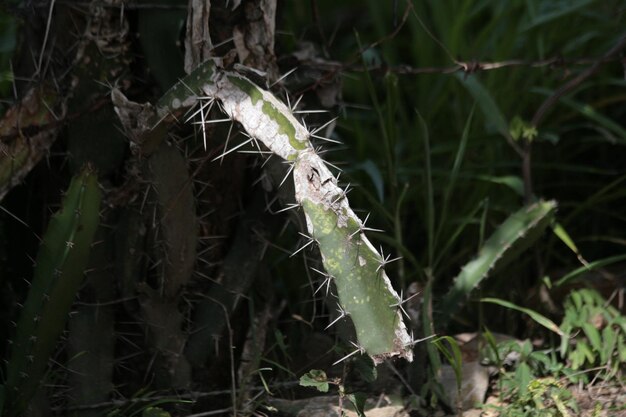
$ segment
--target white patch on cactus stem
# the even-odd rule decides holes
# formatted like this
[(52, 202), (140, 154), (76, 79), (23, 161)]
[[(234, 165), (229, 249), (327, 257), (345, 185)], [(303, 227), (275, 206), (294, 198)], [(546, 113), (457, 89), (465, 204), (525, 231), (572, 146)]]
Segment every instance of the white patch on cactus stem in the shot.
[[(258, 139), (274, 153), (286, 160), (293, 160), (303, 148), (312, 148), (308, 140), (309, 135), (305, 128), (294, 118), (287, 106), (271, 94), (257, 87), (245, 78), (235, 73), (219, 72), (214, 75), (213, 83), (206, 84), (203, 89), (206, 94), (219, 99), (225, 113), (241, 124), (251, 137)], [(244, 83), (253, 90), (254, 95), (250, 96), (250, 91), (244, 91), (240, 86), (235, 84), (232, 80)], [(293, 133), (291, 138), (289, 132)]]

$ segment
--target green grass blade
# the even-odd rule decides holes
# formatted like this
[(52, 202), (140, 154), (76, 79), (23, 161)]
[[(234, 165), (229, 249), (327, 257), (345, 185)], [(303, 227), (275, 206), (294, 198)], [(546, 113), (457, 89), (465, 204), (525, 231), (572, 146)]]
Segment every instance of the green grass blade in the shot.
[(462, 85), (466, 88), (476, 101), (482, 112), (487, 122), (494, 127), (496, 131), (506, 138), (510, 138), (508, 124), (502, 112), (489, 92), (478, 80), (475, 76), (471, 76), (467, 77), (464, 73), (457, 73), (456, 77)]
[(418, 120), (424, 146), (424, 171), (426, 186), (426, 217), (427, 235), (428, 267), (432, 267), (434, 259), (435, 243), (435, 220), (434, 197), (432, 178), (431, 157), (430, 140), (427, 125), (419, 112), (415, 110)]
[(556, 281), (555, 286), (559, 286), (563, 285), (588, 273), (598, 268), (602, 268), (602, 267), (626, 260), (626, 254), (625, 254), (615, 256), (606, 258), (589, 263), (589, 264), (576, 269)]
[(468, 117), (462, 134), (458, 146), (448, 182), (445, 190), (442, 208), (437, 232), (435, 236), (434, 246), (437, 247), (440, 235), (443, 227), (446, 223), (448, 210), (451, 198), (456, 185), (461, 165), (464, 158), (469, 136), (469, 132), (473, 118), (475, 109), (474, 105)]
[(539, 324), (543, 326), (549, 330), (561, 336), (564, 334), (559, 327), (552, 321), (546, 317), (535, 311), (530, 309), (518, 306), (510, 302), (496, 298), (483, 298), (480, 302), (486, 302), (500, 305), (507, 308), (518, 311), (527, 315)]

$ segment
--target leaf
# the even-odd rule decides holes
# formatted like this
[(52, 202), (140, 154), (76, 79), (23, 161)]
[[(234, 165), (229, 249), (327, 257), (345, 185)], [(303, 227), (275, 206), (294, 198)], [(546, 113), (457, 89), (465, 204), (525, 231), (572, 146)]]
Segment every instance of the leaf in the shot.
[(577, 1), (539, 2), (542, 10), (537, 15), (533, 16), (532, 20), (521, 30), (525, 31), (531, 29), (537, 26), (545, 24), (562, 17), (575, 12), (580, 9), (592, 3), (595, 0), (579, 0)]
[[(446, 358), (449, 363), (452, 367), (454, 371), (457, 384), (457, 389), (461, 389), (463, 375), (462, 374), (462, 355), (458, 344), (456, 340), (449, 336), (443, 336), (434, 340), (433, 342), (436, 346)], [(447, 341), (450, 347), (450, 351), (445, 347), (442, 342), (443, 340)]]
[(158, 407), (148, 407), (144, 411), (143, 410), (142, 417), (170, 417), (170, 413)]
[(614, 350), (616, 345), (617, 339), (617, 334), (609, 325), (602, 330), (602, 348), (600, 352), (601, 356), (601, 363), (606, 363), (612, 358)]
[[(475, 110), (475, 106), (472, 106), (472, 109), (465, 124), (465, 126), (459, 142), (454, 161), (451, 169), (447, 186), (445, 188), (444, 196), (439, 223), (435, 237), (435, 247), (439, 247), (438, 243), (442, 230), (447, 224), (447, 217), (449, 205), (456, 185), (462, 163), (464, 158), (469, 136), (469, 133)], [(439, 258), (439, 257), (437, 259), (431, 267), (435, 268)], [(445, 249), (441, 251), (439, 256), (445, 254), (446, 250)]]
[(626, 254), (624, 254), (606, 258), (592, 262), (582, 267), (578, 268), (559, 279), (555, 284), (556, 286), (560, 286), (572, 280), (580, 277), (585, 274), (598, 268), (601, 268), (608, 265), (619, 262), (626, 259)]
[(586, 358), (589, 363), (593, 364), (595, 361), (595, 356), (589, 346), (585, 341), (578, 341), (577, 343), (577, 347), (582, 353)]
[(507, 308), (521, 312), (528, 315), (535, 321), (549, 330), (563, 337), (563, 333), (559, 327), (552, 321), (546, 317), (535, 311), (530, 309), (518, 306), (510, 302), (501, 299), (495, 298), (483, 298), (480, 302), (486, 302), (500, 305)]
[(384, 181), (381, 173), (377, 165), (372, 161), (372, 160), (368, 159), (362, 163), (355, 165), (355, 169), (361, 169), (365, 171), (370, 178), (375, 187), (377, 196), (380, 202), (384, 202)]
[(312, 369), (301, 377), (299, 381), (299, 385), (305, 387), (312, 387), (316, 388), (319, 392), (328, 392), (329, 388), (329, 384), (326, 373), (321, 370)]
[(573, 240), (563, 226), (559, 222), (555, 222), (552, 227), (554, 234), (574, 253), (577, 257), (581, 256), (578, 248)]
[(509, 133), (511, 137), (515, 140), (525, 139), (531, 141), (537, 137), (538, 133), (537, 129), (529, 123), (524, 121), (521, 117), (515, 116), (511, 121), (509, 129)]
[(363, 381), (369, 383), (376, 381), (377, 377), (377, 371), (376, 367), (374, 363), (370, 357), (366, 355), (359, 355), (353, 363), (354, 369), (358, 376), (358, 381)]
[(367, 397), (364, 393), (356, 392), (357, 393), (350, 394), (346, 396), (351, 403), (354, 407), (356, 412), (359, 417), (366, 417), (364, 410), (365, 404)]
[(584, 323), (582, 326), (584, 332), (586, 336), (589, 340), (593, 349), (597, 352), (602, 352), (602, 343), (600, 334), (596, 328), (590, 323)]
[(519, 388), (521, 396), (527, 392), (529, 384), (533, 380), (533, 376), (530, 367), (525, 362), (520, 363), (515, 372), (515, 381)]
[(509, 129), (504, 116), (488, 91), (478, 80), (475, 76), (466, 77), (464, 73), (459, 72), (455, 74), (456, 77), (461, 83), (470, 93), (476, 101), (488, 123), (494, 127), (503, 137), (509, 137)]
[(522, 179), (518, 176), (512, 175), (504, 176), (482, 175), (477, 175), (476, 177), (477, 179), (497, 184), (505, 185), (515, 192), (517, 195), (522, 196), (524, 195), (524, 188)]
[[(594, 122), (602, 128), (609, 132), (613, 133), (616, 136), (612, 136), (612, 143), (617, 141), (621, 144), (626, 143), (626, 130), (619, 123), (595, 110), (591, 105), (577, 101), (568, 97), (560, 97), (560, 102), (570, 108), (578, 112), (582, 116)], [(532, 90), (534, 91), (547, 96), (551, 95), (553, 92), (549, 90), (541, 88), (537, 88)]]

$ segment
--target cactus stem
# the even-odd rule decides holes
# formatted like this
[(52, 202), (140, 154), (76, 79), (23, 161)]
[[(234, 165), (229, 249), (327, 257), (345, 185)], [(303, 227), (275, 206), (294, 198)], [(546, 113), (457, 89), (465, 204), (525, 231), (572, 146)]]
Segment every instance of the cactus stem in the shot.
[(342, 362), (357, 353), (361, 353), (362, 356), (365, 353), (365, 349), (357, 344), (351, 341), (349, 342), (356, 347), (356, 350), (343, 357), (337, 361), (333, 363), (333, 366), (337, 365), (337, 364)]
[(347, 197), (347, 195), (351, 190), (349, 188), (351, 184), (352, 183), (348, 183), (344, 190), (340, 193), (339, 194), (336, 199), (332, 201), (333, 206), (334, 205), (341, 200), (342, 200)]

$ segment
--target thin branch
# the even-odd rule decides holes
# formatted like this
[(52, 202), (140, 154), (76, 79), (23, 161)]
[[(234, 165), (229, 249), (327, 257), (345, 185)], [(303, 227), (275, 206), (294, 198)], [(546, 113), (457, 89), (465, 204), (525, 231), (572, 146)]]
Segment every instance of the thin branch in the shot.
[(594, 74), (599, 70), (603, 63), (621, 51), (626, 47), (626, 34), (623, 34), (618, 42), (603, 55), (602, 59), (597, 60), (593, 65), (565, 84), (557, 90), (543, 102), (533, 117), (531, 124), (536, 127), (540, 124), (543, 119), (550, 108), (554, 106), (559, 100), (563, 96), (581, 84), (585, 80)]

